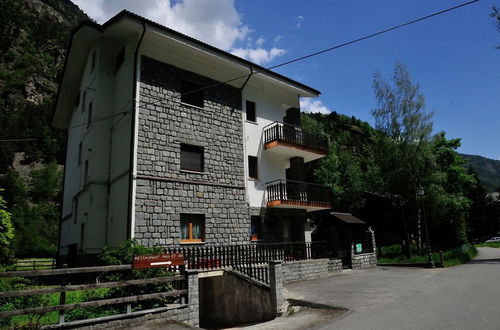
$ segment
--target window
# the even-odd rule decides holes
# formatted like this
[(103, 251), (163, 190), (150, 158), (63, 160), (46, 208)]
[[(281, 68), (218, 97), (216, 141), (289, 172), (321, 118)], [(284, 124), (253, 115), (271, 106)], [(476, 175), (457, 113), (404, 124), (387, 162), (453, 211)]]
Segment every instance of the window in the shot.
[(186, 81), (181, 81), (181, 102), (202, 108), (204, 107), (204, 100), (203, 91), (201, 90), (202, 86)]
[(86, 88), (83, 93), (82, 101), (82, 105), (81, 112), (83, 114), (85, 110), (86, 104)]
[(255, 102), (246, 100), (246, 120), (249, 121), (256, 122), (256, 111)]
[(78, 152), (78, 166), (80, 166), (82, 162), (82, 142), (79, 143)]
[(122, 47), (121, 51), (120, 51), (116, 57), (116, 60), (115, 73), (117, 72), (123, 63), (125, 58), (125, 47)]
[(249, 178), (256, 179), (258, 179), (258, 158), (254, 156), (248, 156), (248, 174)]
[(88, 115), (87, 128), (89, 128), (91, 124), (92, 120), (92, 114), (93, 106), (93, 102), (90, 102), (89, 104), (88, 111)]
[(253, 241), (257, 241), (257, 240), (262, 238), (261, 233), (261, 217), (259, 216), (251, 216), (251, 226), (250, 235), (251, 233), (250, 240)]
[(83, 251), (84, 247), (85, 228), (85, 227), (84, 223), (82, 223), (80, 227), (80, 234), (79, 247), (80, 251)]
[(181, 144), (181, 170), (193, 171), (198, 172), (203, 172), (204, 168), (204, 148), (202, 147), (184, 144)]
[(75, 106), (74, 111), (75, 109), (75, 112), (78, 107), (80, 103), (80, 92), (78, 92), (78, 93), (75, 100)]
[(76, 198), (74, 198), (74, 214), (73, 218), (74, 220), (74, 224), (76, 224), (78, 219), (78, 197)]
[(205, 215), (201, 214), (180, 214), (181, 224), (181, 242), (204, 242), (204, 234)]
[(94, 50), (93, 54), (92, 52), (91, 67), (91, 72), (93, 72), (95, 68), (96, 60), (96, 51)]
[(89, 164), (88, 160), (85, 161), (84, 170), (84, 184), (85, 186), (88, 182), (88, 176)]

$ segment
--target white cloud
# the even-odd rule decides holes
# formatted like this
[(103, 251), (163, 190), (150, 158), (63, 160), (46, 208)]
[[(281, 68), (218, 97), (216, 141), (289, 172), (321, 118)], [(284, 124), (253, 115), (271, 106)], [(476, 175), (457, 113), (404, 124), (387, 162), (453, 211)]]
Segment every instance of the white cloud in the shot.
[(283, 39), (284, 39), (284, 36), (282, 35), (277, 35), (274, 39), (274, 43), (277, 43)]
[(247, 59), (258, 64), (265, 64), (271, 61), (276, 57), (284, 55), (286, 50), (273, 47), (272, 49), (268, 50), (259, 47), (255, 48), (237, 48), (230, 52), (234, 55)]
[(329, 114), (331, 111), (324, 105), (323, 104), (321, 100), (313, 100), (309, 98), (302, 98), (301, 97), (300, 102), (301, 111), (311, 113), (316, 113)]
[[(122, 10), (126, 9), (192, 37), (260, 64), (269, 62), (276, 57), (284, 54), (285, 50), (276, 48), (266, 49), (262, 47), (266, 39), (262, 36), (257, 39), (254, 46), (253, 41), (249, 35), (252, 31), (247, 25), (243, 24), (240, 13), (236, 9), (234, 0), (102, 0), (73, 0), (80, 8), (99, 23), (103, 23)], [(246, 48), (237, 48), (236, 43), (247, 41)]]
[(303, 16), (299, 15), (300, 16), (295, 17), (296, 27), (299, 28), (300, 28), (305, 18)]

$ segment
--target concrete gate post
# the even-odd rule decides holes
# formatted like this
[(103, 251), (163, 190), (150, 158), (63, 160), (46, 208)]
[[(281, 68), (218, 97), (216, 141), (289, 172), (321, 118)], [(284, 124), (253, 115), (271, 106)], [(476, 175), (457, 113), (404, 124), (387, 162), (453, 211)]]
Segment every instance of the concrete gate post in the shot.
[(194, 270), (187, 270), (186, 272), (188, 287), (188, 318), (187, 323), (194, 326), (199, 326), (199, 282), (198, 271)]
[(275, 314), (279, 316), (282, 312), (282, 306), (284, 301), (283, 294), (283, 286), (282, 265), (282, 261), (270, 261), (269, 266), (269, 273), (271, 296), (271, 303), (275, 310)]

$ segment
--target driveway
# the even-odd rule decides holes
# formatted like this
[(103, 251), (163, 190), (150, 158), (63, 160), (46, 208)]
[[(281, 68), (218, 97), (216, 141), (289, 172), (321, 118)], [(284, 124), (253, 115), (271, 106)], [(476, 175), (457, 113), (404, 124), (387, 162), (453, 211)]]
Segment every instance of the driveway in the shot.
[(445, 269), (433, 269), (386, 267), (378, 267), (370, 270), (348, 271), (324, 279), (291, 283), (285, 285), (287, 298), (294, 298), (349, 309), (351, 312), (325, 325), (321, 329), (436, 329), (500, 329), (500, 249), (480, 248), (478, 257), (467, 264)]

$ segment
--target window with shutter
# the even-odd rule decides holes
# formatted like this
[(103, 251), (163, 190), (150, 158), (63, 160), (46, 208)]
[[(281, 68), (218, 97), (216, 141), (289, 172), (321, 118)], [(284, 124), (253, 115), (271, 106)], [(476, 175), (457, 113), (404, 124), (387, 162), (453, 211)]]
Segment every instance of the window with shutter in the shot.
[(204, 172), (204, 148), (202, 147), (185, 144), (181, 144), (181, 170), (193, 171), (198, 172)]

